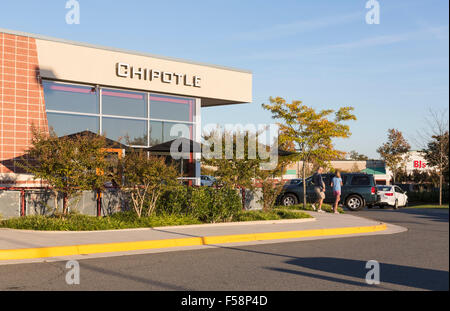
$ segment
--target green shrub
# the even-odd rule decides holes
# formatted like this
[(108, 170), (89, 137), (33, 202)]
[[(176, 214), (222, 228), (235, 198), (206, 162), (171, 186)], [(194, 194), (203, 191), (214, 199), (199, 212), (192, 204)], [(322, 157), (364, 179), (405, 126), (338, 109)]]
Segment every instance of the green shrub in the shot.
[(237, 191), (233, 189), (225, 187), (218, 189), (209, 187), (192, 188), (189, 212), (191, 214), (202, 222), (214, 223), (224, 221), (229, 221), (233, 215), (240, 211), (242, 206), (240, 197)]
[[(148, 217), (138, 217), (134, 211), (117, 213), (111, 216), (98, 218), (98, 217), (76, 214), (70, 214), (62, 217), (50, 216), (31, 216), (16, 218), (0, 221), (0, 227), (18, 229), (48, 231), (85, 231), (106, 230), (136, 228), (146, 228), (183, 225), (201, 224), (201, 221), (191, 215), (174, 215), (176, 214), (155, 215)], [(271, 211), (235, 211), (232, 217), (225, 213), (226, 217), (230, 218), (234, 221), (246, 221), (269, 220), (292, 219), (310, 218), (310, 215), (301, 212), (282, 209), (275, 209)]]
[[(407, 192), (408, 200), (410, 202), (415, 203), (419, 202), (426, 203), (438, 203), (439, 201), (439, 192), (437, 191), (428, 192), (424, 191), (425, 192)], [(443, 203), (448, 203), (449, 201), (449, 194), (448, 190), (444, 190), (442, 194), (442, 199)]]
[(108, 217), (98, 217), (75, 214), (70, 214), (64, 217), (46, 216), (31, 216), (16, 218), (0, 221), (0, 227), (16, 229), (36, 230), (47, 231), (84, 231), (107, 230), (133, 228), (147, 228), (163, 226), (172, 226), (181, 225), (200, 224), (200, 221), (191, 216), (181, 215), (156, 215), (148, 217), (144, 217), (138, 218), (135, 212), (121, 212)]
[(157, 215), (189, 215), (203, 222), (214, 223), (214, 222), (229, 221), (235, 213), (241, 210), (241, 200), (237, 191), (226, 187), (220, 189), (209, 187), (195, 187), (177, 186), (165, 191), (158, 201), (156, 211)]
[(162, 195), (158, 200), (156, 204), (156, 213), (159, 215), (171, 215), (175, 214), (180, 215), (188, 213), (191, 191), (189, 187), (181, 185), (179, 185), (165, 191)]

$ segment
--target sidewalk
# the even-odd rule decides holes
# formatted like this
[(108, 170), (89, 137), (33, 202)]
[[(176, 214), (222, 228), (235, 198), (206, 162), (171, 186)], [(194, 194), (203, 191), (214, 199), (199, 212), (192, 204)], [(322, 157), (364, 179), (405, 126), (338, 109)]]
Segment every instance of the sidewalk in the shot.
[(389, 234), (406, 231), (400, 227), (346, 214), (338, 215), (307, 212), (315, 218), (309, 219), (289, 220), (241, 223), (213, 224), (155, 228), (131, 229), (108, 231), (74, 232), (55, 232), (0, 229), (0, 264), (57, 260), (100, 257), (177, 250), (183, 250), (210, 247), (224, 247), (293, 241), (377, 234)]

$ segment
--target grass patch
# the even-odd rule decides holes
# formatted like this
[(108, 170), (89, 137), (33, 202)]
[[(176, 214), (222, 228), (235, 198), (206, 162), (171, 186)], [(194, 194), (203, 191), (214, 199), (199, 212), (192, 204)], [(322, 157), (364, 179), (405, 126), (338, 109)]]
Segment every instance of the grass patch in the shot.
[(289, 210), (283, 209), (275, 209), (271, 211), (242, 211), (233, 216), (233, 221), (239, 221), (237, 222), (246, 221), (250, 221), (271, 220), (294, 219), (313, 218), (310, 215), (300, 211)]
[(106, 217), (99, 217), (75, 214), (71, 214), (63, 218), (55, 216), (30, 216), (5, 220), (0, 221), (0, 227), (15, 229), (47, 231), (87, 231), (106, 230), (136, 228), (147, 228), (163, 226), (170, 226), (196, 224), (202, 223), (192, 216), (174, 215), (162, 215), (138, 218), (131, 213), (119, 213)]
[(434, 208), (445, 209), (449, 209), (449, 205), (448, 204), (444, 204), (441, 206), (437, 204), (410, 204), (406, 207), (409, 208)]
[[(278, 209), (291, 210), (300, 210), (315, 211), (310, 203), (307, 203), (307, 205), (306, 209), (303, 208), (303, 204), (299, 204), (290, 206), (277, 206)], [(327, 212), (331, 213), (333, 212), (333, 208), (332, 205), (326, 204), (324, 203), (322, 206), (322, 210)], [(338, 208), (338, 212), (342, 214), (345, 213), (343, 208), (339, 207)]]
[[(178, 215), (174, 214), (166, 215), (154, 215), (150, 217), (145, 217), (137, 218), (133, 212), (125, 212), (106, 217), (99, 217), (76, 214), (70, 214), (64, 217), (54, 216), (31, 216), (9, 219), (0, 221), (0, 228), (6, 228), (27, 230), (50, 231), (88, 231), (107, 230), (137, 228), (147, 228), (169, 226), (185, 225), (200, 224), (205, 223), (192, 216)], [(305, 213), (283, 209), (275, 209), (269, 212), (257, 211), (240, 211), (232, 217), (232, 221), (278, 220), (283, 219), (293, 219), (310, 218), (311, 216)]]

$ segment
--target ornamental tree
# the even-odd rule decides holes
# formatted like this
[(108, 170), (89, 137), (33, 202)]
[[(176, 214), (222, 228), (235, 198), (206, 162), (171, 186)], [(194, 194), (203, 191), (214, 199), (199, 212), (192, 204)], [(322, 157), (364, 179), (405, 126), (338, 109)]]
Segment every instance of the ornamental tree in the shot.
[(425, 159), (427, 160), (429, 165), (436, 167), (439, 175), (439, 205), (442, 205), (442, 191), (443, 187), (444, 175), (447, 183), (448, 183), (449, 168), (449, 132), (447, 131), (440, 135), (433, 135), (431, 139), (428, 144), (428, 148), (423, 150)]
[(204, 164), (216, 168), (213, 175), (217, 176), (222, 184), (228, 187), (241, 190), (243, 196), (242, 199), (243, 209), (245, 206), (245, 189), (254, 189), (253, 180), (256, 176), (261, 162), (261, 160), (256, 153), (256, 143), (258, 134), (254, 133), (239, 131), (233, 132), (229, 131), (221, 132), (218, 130), (213, 130), (203, 136), (204, 140), (207, 142), (204, 146), (208, 149), (203, 148), (202, 160)]
[(448, 185), (449, 167), (449, 113), (448, 109), (430, 108), (427, 115), (425, 115), (424, 120), (425, 128), (421, 128), (418, 132), (419, 141), (417, 143), (422, 146), (422, 151), (424, 152), (426, 160), (428, 161), (428, 166), (434, 166), (439, 180), (438, 182), (439, 186), (439, 204), (442, 205), (442, 193), (444, 182)]
[(176, 178), (180, 176), (175, 166), (166, 164), (164, 157), (148, 156), (146, 152), (142, 151), (128, 151), (124, 158), (119, 160), (119, 168), (118, 173), (121, 177), (114, 180), (121, 185), (123, 190), (129, 194), (131, 198), (133, 209), (138, 217), (140, 218), (145, 211), (147, 216), (151, 216), (154, 212), (156, 208), (156, 202), (167, 189), (178, 184)]
[(262, 196), (258, 202), (258, 203), (262, 204), (263, 210), (267, 211), (272, 209), (275, 205), (277, 197), (280, 195), (283, 189), (284, 183), (276, 178), (281, 176), (285, 168), (289, 161), (286, 157), (281, 157), (276, 168), (272, 170), (262, 170), (260, 168), (257, 172), (257, 177), (260, 181), (261, 185)]
[(396, 181), (397, 173), (404, 167), (407, 160), (408, 160), (406, 156), (409, 151), (411, 147), (407, 141), (403, 136), (402, 132), (395, 129), (388, 129), (388, 141), (378, 148), (377, 151), (383, 159), (388, 167), (389, 167), (393, 174), (393, 178), (394, 184)]
[[(347, 138), (351, 136), (350, 127), (343, 123), (350, 120), (356, 120), (356, 116), (352, 114), (354, 107), (343, 107), (336, 111), (329, 109), (318, 111), (311, 107), (306, 106), (300, 101), (295, 100), (289, 103), (281, 97), (271, 98), (269, 104), (263, 104), (262, 107), (272, 113), (272, 118), (280, 121), (278, 124), (280, 128), (279, 141), (279, 145), (294, 144), (297, 153), (290, 157), (294, 160), (303, 162), (302, 176), (304, 181), (306, 178), (306, 169), (309, 163), (313, 163), (328, 164), (330, 160), (341, 157), (343, 153), (334, 148), (333, 138)], [(303, 181), (303, 200), (304, 208), (306, 208), (306, 183)]]
[(350, 151), (348, 155), (349, 159), (357, 161), (365, 161), (370, 159), (365, 155), (363, 154), (359, 154), (357, 151), (353, 150), (351, 151)]
[(26, 153), (24, 157), (25, 161), (19, 162), (20, 166), (25, 169), (28, 173), (33, 174), (35, 179), (40, 179), (48, 184), (54, 192), (55, 204), (55, 210), (58, 211), (58, 192), (63, 195), (62, 215), (66, 215), (68, 211), (68, 201), (74, 196), (84, 190), (93, 190), (98, 191), (103, 188), (107, 177), (103, 173), (106, 166), (106, 154), (105, 147), (106, 141), (104, 136), (85, 136), (81, 135), (58, 137), (52, 129), (48, 133), (34, 127), (32, 127), (32, 138), (31, 147)]

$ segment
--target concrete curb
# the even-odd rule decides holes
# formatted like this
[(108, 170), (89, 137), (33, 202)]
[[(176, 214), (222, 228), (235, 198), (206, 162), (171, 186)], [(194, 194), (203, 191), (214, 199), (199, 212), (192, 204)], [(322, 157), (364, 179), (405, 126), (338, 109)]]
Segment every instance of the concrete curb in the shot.
[(377, 232), (387, 230), (387, 225), (383, 223), (378, 225), (358, 227), (331, 228), (307, 230), (278, 232), (256, 233), (232, 235), (209, 236), (171, 239), (112, 243), (97, 244), (75, 245), (37, 248), (11, 249), (6, 249), (0, 250), (0, 261), (5, 260), (16, 260), (68, 256), (133, 251), (139, 250), (160, 249), (184, 246), (191, 246), (214, 245), (241, 242), (274, 240), (326, 236), (346, 235)]

